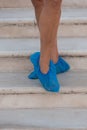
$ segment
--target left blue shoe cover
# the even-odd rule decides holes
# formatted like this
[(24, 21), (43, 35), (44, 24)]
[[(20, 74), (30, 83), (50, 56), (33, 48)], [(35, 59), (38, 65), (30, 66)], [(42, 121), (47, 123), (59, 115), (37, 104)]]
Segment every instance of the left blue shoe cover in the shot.
[[(57, 78), (56, 73), (56, 69), (52, 61), (50, 61), (49, 70), (47, 73), (48, 74), (44, 74), (41, 72), (39, 63), (40, 55), (34, 55), (36, 56), (32, 55), (30, 58), (30, 59), (34, 66), (34, 71), (35, 69), (36, 75), (37, 75), (40, 82), (45, 90), (52, 92), (59, 92), (60, 88), (60, 85)], [(34, 56), (34, 58), (31, 57)]]
[[(70, 68), (69, 64), (61, 57), (59, 57), (58, 62), (55, 64), (54, 64), (56, 68), (56, 74), (58, 74), (62, 73), (67, 72)], [(31, 62), (33, 61), (31, 60), (36, 60), (39, 55), (40, 57), (40, 52), (37, 52), (35, 53), (30, 56)], [(38, 77), (35, 71), (34, 71), (32, 73), (31, 71), (31, 75), (30, 73), (28, 77), (30, 79), (38, 79)], [(34, 70), (35, 70), (35, 69), (34, 68)]]

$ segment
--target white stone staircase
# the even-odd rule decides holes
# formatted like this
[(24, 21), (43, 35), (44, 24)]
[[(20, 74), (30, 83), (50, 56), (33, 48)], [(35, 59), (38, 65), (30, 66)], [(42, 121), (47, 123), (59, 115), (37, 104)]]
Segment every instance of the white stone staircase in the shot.
[(59, 80), (61, 85), (60, 93), (49, 93), (44, 90), (38, 80), (33, 81), (28, 79), (27, 76), (33, 68), (33, 67), (29, 60), (29, 56), (34, 52), (39, 51), (40, 44), (39, 41), (39, 32), (37, 28), (36, 22), (33, 9), (30, 0), (0, 0), (0, 130), (82, 130), (87, 129), (87, 70), (87, 0), (63, 0), (62, 14), (60, 26), (59, 31), (59, 37), (58, 41), (60, 55), (69, 62), (71, 66), (71, 70), (67, 73), (62, 74), (58, 75)]

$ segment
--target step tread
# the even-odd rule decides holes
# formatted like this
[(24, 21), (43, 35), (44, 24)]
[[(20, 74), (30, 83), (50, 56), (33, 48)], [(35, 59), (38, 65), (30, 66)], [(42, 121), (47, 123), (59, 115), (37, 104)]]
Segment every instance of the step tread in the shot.
[(22, 128), (33, 128), (31, 127), (35, 128), (35, 127), (40, 129), (41, 128), (42, 128), (47, 129), (45, 128), (52, 129), (65, 129), (63, 130), (68, 129), (73, 129), (71, 130), (76, 129), (74, 130), (81, 129), (86, 129), (87, 127), (87, 109), (77, 109), (67, 108), (69, 109), (62, 108), (58, 108), (56, 109), (24, 109), (20, 110), (22, 109), (16, 110), (0, 110), (0, 127), (9, 128), (21, 127)]
[[(17, 9), (11, 8), (7, 8), (9, 9), (0, 9), (0, 23), (10, 22), (9, 23), (13, 22), (11, 23), (15, 22), (19, 23), (23, 22), (27, 23), (26, 22), (30, 23), (29, 22), (35, 23), (35, 19), (34, 10), (29, 8), (24, 8), (20, 9), (16, 8)], [(76, 9), (72, 9), (66, 8), (68, 9), (62, 9), (62, 12), (61, 23), (69, 22), (80, 23), (86, 22), (87, 24), (87, 15), (86, 11), (87, 13), (87, 8), (82, 8), (78, 9), (74, 8)]]
[[(30, 38), (32, 39), (0, 39), (0, 56), (28, 56), (32, 53), (37, 52), (35, 51), (39, 51), (40, 45), (39, 39), (37, 38), (38, 39), (34, 39)], [(58, 39), (59, 41), (58, 43), (59, 47), (59, 51), (61, 55), (72, 56), (87, 56), (87, 38), (60, 38)]]
[[(40, 83), (39, 80), (29, 80), (27, 77), (28, 73), (21, 72), (19, 73), (0, 73), (0, 92), (1, 94), (6, 93), (4, 94), (12, 93), (16, 94), (18, 93), (22, 94), (23, 93), (46, 93), (46, 91), (42, 88)], [(61, 85), (61, 89), (60, 93), (87, 93), (87, 70), (81, 71), (83, 70), (73, 70), (72, 72), (72, 70), (67, 73), (62, 74), (58, 75), (59, 80)]]

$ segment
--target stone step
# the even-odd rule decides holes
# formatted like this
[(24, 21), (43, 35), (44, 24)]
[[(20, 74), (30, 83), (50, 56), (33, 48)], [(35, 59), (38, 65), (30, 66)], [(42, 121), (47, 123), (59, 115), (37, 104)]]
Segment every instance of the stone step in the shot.
[(0, 8), (27, 8), (32, 7), (32, 5), (31, 0), (0, 0)]
[[(40, 44), (39, 39), (0, 39), (0, 72), (28, 72), (32, 70), (33, 69), (32, 65), (29, 60), (29, 57), (31, 54), (40, 50)], [(87, 38), (59, 38), (58, 41), (59, 52), (62, 57), (67, 61), (68, 61), (71, 66), (71, 70), (77, 69), (86, 70), (87, 70)]]
[[(27, 8), (32, 7), (31, 0), (0, 0), (0, 8)], [(63, 0), (63, 7), (68, 7), (77, 8), (81, 7), (82, 8), (87, 7), (87, 0), (71, 0), (73, 1), (67, 0)]]
[[(35, 37), (39, 37), (39, 32), (37, 28), (35, 20), (34, 11), (33, 9), (19, 9), (15, 8), (17, 9), (0, 9), (0, 37), (3, 38), (21, 38)], [(64, 9), (63, 8), (62, 13), (61, 21), (59, 29), (59, 33), (58, 33), (60, 37), (87, 37), (87, 9)]]
[(58, 75), (58, 78), (61, 86), (60, 93), (51, 93), (44, 90), (39, 81), (40, 80), (31, 80), (27, 78), (27, 77), (30, 72), (26, 73), (24, 72), (17, 73), (19, 72), (13, 73), (1, 73), (0, 71), (0, 109), (9, 109), (30, 108), (59, 108), (63, 107), (68, 108), (87, 108), (87, 100), (86, 102), (87, 94), (87, 70), (70, 70), (69, 72), (62, 74)]
[(87, 128), (87, 109), (75, 109), (71, 108), (67, 109), (61, 108), (57, 108), (55, 109), (31, 109), (15, 110), (0, 110), (0, 126), (2, 129), (3, 130), (3, 127), (8, 129), (9, 128), (12, 130), (11, 128), (20, 128), (17, 130), (21, 130), (19, 129), (22, 128), (22, 130), (86, 130)]

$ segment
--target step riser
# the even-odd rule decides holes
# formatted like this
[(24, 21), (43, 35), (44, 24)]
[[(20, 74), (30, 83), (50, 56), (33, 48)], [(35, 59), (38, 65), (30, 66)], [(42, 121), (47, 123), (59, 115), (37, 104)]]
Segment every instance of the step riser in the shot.
[[(19, 8), (32, 7), (31, 1), (29, 0), (16, 0), (18, 1), (12, 0), (0, 0), (0, 8)], [(63, 3), (63, 7), (73, 7), (71, 8), (75, 7), (73, 8), (78, 7), (83, 7), (81, 8), (87, 7), (87, 0), (71, 0), (73, 1), (68, 0), (64, 0)]]
[(44, 90), (39, 81), (40, 80), (29, 80), (27, 77), (28, 73), (0, 73), (0, 109), (8, 109), (13, 108), (11, 109), (34, 108), (56, 108), (58, 107), (63, 108), (61, 107), (67, 108), (71, 107), (76, 108), (87, 108), (87, 101), (85, 100), (87, 97), (87, 71), (68, 71), (70, 72), (58, 75), (58, 78), (61, 86), (60, 93), (55, 93), (57, 94), (52, 93), (48, 93), (48, 92)]
[[(33, 25), (34, 26), (32, 26), (25, 24), (22, 25), (18, 24), (5, 24), (7, 25), (0, 24), (0, 38), (35, 38), (39, 37), (39, 32), (37, 27)], [(83, 25), (76, 24), (78, 25), (72, 24), (66, 25), (66, 24), (64, 25), (60, 25), (58, 36), (61, 37), (87, 37), (87, 25), (81, 24)]]
[(78, 8), (82, 8), (80, 7), (85, 8), (87, 7), (87, 0), (71, 0), (73, 1), (69, 0), (63, 0), (63, 6), (65, 7)]
[[(67, 129), (63, 128), (65, 129), (58, 128), (60, 129), (56, 128), (58, 129), (53, 128), (55, 129), (51, 128), (53, 129), (49, 128), (29, 128), (31, 127), (26, 128), (22, 127), (23, 128), (16, 128), (14, 127), (10, 128), (6, 128), (4, 127), (1, 129), (0, 130), (78, 130), (80, 130), (75, 128), (75, 129), (74, 128), (70, 129), (66, 128)], [(87, 129), (79, 129), (82, 130), (87, 130)]]
[[(16, 58), (12, 57), (14, 58), (0, 58), (0, 72), (28, 72), (32, 70), (33, 70), (33, 66), (29, 60), (29, 59), (25, 57), (26, 58)], [(71, 68), (71, 70), (77, 70), (75, 69), (80, 70), (80, 69), (83, 70), (87, 70), (87, 57), (76, 57), (78, 58), (74, 57), (64, 57), (65, 60), (70, 64)]]
[[(37, 128), (33, 128), (27, 127), (29, 128), (24, 127), (20, 128), (21, 127), (15, 127), (17, 126), (10, 128), (8, 126), (8, 128), (4, 126), (0, 129), (1, 130), (78, 130), (80, 130), (75, 128), (75, 129), (74, 128), (70, 129), (66, 128), (67, 129), (63, 128), (65, 129), (58, 128), (60, 129), (56, 128), (58, 129), (52, 128), (53, 129), (49, 128), (42, 128), (38, 127), (40, 128), (35, 127)], [(87, 130), (87, 129), (79, 129), (82, 130)]]
[(24, 94), (20, 94), (16, 95), (15, 93), (12, 95), (0, 95), (0, 109), (20, 109), (21, 107), (21, 109), (25, 108), (23, 109), (28, 108), (87, 108), (87, 101), (84, 99), (87, 99), (87, 94), (51, 94), (53, 93), (49, 94), (26, 94), (22, 95)]
[(59, 109), (34, 109), (26, 110), (28, 109), (18, 110), (4, 110), (6, 111), (1, 110), (0, 113), (0, 126), (2, 126), (2, 127), (7, 125), (8, 127), (6, 128), (13, 127), (11, 126), (18, 128), (16, 127), (25, 128), (37, 128), (37, 130), (41, 128), (44, 128), (40, 130), (47, 130), (46, 128), (48, 128), (48, 130), (55, 130), (59, 130), (59, 128), (63, 130), (83, 130), (81, 129), (86, 130), (87, 128), (87, 121), (86, 123), (87, 115), (87, 110), (85, 109), (67, 109), (61, 108)]

